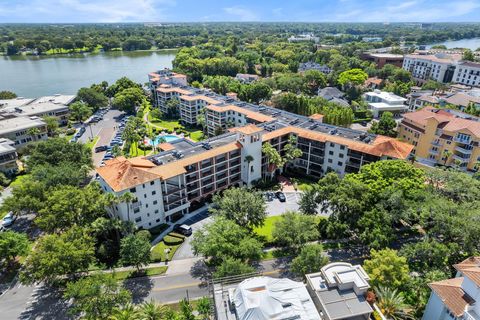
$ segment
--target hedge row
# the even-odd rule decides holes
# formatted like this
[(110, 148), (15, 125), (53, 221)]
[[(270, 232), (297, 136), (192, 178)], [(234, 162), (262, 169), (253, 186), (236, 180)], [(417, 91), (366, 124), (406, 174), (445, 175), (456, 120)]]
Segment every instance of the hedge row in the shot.
[(170, 233), (163, 238), (163, 241), (166, 245), (171, 246), (179, 245), (183, 243), (184, 242), (184, 238), (179, 236), (172, 233)]

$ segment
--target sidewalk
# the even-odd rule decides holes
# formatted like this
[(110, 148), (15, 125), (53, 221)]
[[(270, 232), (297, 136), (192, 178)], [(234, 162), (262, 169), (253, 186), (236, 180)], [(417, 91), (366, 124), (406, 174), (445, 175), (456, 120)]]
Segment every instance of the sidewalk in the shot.
[(152, 241), (152, 247), (159, 243), (167, 234), (173, 231), (173, 226), (176, 224), (182, 224), (187, 220), (191, 218), (200, 213), (204, 212), (208, 210), (208, 206), (207, 204), (202, 207), (194, 211), (184, 215), (184, 216), (173, 224), (172, 224), (160, 234)]

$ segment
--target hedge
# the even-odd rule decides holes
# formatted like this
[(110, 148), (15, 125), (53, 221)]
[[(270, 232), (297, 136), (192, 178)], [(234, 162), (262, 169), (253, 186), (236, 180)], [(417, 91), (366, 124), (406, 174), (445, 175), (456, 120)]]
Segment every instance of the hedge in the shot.
[(163, 242), (167, 245), (169, 246), (173, 246), (181, 244), (184, 242), (184, 238), (177, 237), (170, 234), (163, 238)]

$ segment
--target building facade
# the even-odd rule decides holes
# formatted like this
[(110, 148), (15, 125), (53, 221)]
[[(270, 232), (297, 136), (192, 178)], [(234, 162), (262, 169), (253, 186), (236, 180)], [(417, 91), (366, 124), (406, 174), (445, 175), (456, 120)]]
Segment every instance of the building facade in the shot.
[(387, 64), (391, 64), (393, 65), (401, 68), (403, 65), (404, 57), (402, 54), (380, 53), (367, 52), (367, 53), (362, 54), (362, 59), (373, 62), (377, 65), (377, 68), (382, 68)]
[(476, 170), (477, 162), (480, 161), (480, 121), (464, 118), (469, 115), (462, 114), (458, 112), (453, 113), (443, 109), (437, 109), (430, 107), (426, 107), (418, 111), (405, 114), (404, 117), (398, 127), (398, 136), (406, 142), (415, 145), (412, 153), (416, 155), (417, 159), (422, 160), (426, 163), (431, 164), (454, 165), (464, 170)]
[(412, 54), (404, 56), (403, 68), (411, 73), (413, 78), (418, 84), (422, 84), (429, 80), (434, 80), (441, 83), (451, 83), (454, 77), (456, 66), (461, 59), (461, 55), (455, 54), (451, 55), (443, 54), (438, 54), (434, 55), (430, 54), (422, 55), (424, 54)]
[(423, 316), (422, 320), (476, 320), (480, 319), (480, 304), (476, 303), (480, 300), (480, 257), (471, 257), (453, 266), (457, 271), (455, 278), (435, 282), (428, 284), (432, 291)]
[[(21, 147), (25, 146), (29, 142), (47, 139), (47, 130), (46, 123), (40, 118), (35, 116), (31, 117), (27, 117), (23, 116), (19, 117), (13, 116), (14, 117), (0, 119), (0, 138), (5, 138), (13, 141), (14, 145), (17, 150)], [(36, 133), (32, 135), (32, 130), (29, 129), (35, 129)]]
[[(129, 159), (117, 158), (106, 162), (104, 167), (97, 168), (100, 183), (105, 191), (120, 196), (126, 192), (131, 192), (138, 199), (135, 203), (119, 204), (110, 210), (112, 214), (124, 220), (134, 221), (139, 227), (150, 228), (162, 223), (174, 221), (178, 217), (188, 212), (218, 191), (231, 186), (250, 185), (262, 178), (281, 171), (281, 168), (272, 168), (262, 153), (262, 145), (268, 142), (283, 156), (283, 149), (293, 135), (297, 147), (303, 151), (302, 156), (288, 164), (291, 169), (307, 175), (320, 177), (327, 172), (334, 171), (341, 175), (351, 172), (357, 172), (362, 165), (382, 159), (406, 159), (414, 147), (391, 138), (361, 132), (322, 123), (322, 115), (301, 116), (274, 108), (241, 102), (217, 95), (213, 100), (195, 97), (191, 101), (203, 100), (217, 104), (209, 104), (202, 108), (205, 113), (207, 132), (212, 137), (201, 142), (195, 142), (185, 139), (181, 139), (160, 145), (161, 152), (152, 156)], [(168, 87), (171, 92), (195, 90), (184, 87)]]
[(10, 175), (14, 174), (18, 171), (18, 167), (17, 163), (18, 157), (16, 150), (14, 146), (14, 142), (8, 139), (4, 138), (0, 138), (0, 171), (5, 174)]
[(395, 117), (403, 113), (408, 109), (405, 103), (408, 100), (390, 92), (381, 91), (377, 89), (373, 90), (375, 91), (365, 93), (364, 98), (368, 105), (369, 110), (371, 110), (374, 118), (379, 118), (383, 112), (391, 112)]
[(469, 86), (480, 86), (480, 63), (478, 63), (467, 61), (463, 61), (458, 64), (455, 70), (453, 77), (453, 82)]

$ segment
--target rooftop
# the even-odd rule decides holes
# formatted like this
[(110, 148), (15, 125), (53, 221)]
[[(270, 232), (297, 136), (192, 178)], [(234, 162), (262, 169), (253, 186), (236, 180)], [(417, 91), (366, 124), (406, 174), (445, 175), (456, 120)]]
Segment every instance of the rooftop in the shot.
[(453, 313), (455, 317), (461, 317), (464, 313), (467, 307), (475, 302), (462, 288), (462, 284), (464, 279), (462, 276), (457, 278), (449, 279), (441, 281), (430, 283), (429, 286), (440, 298), (448, 309)]
[(458, 62), (462, 59), (462, 55), (458, 54), (449, 54), (439, 53), (434, 55), (432, 54), (410, 54), (405, 56), (405, 58), (409, 58), (412, 59), (429, 61), (441, 63), (447, 63), (454, 64)]
[(37, 117), (31, 117), (22, 116), (18, 117), (15, 117), (7, 119), (0, 120), (0, 135), (2, 135), (23, 130), (26, 130), (30, 128), (44, 126), (45, 122), (41, 119)]
[(387, 103), (402, 103), (408, 100), (391, 92), (377, 90), (373, 90), (375, 91), (365, 93), (366, 96), (376, 97), (382, 100)]

